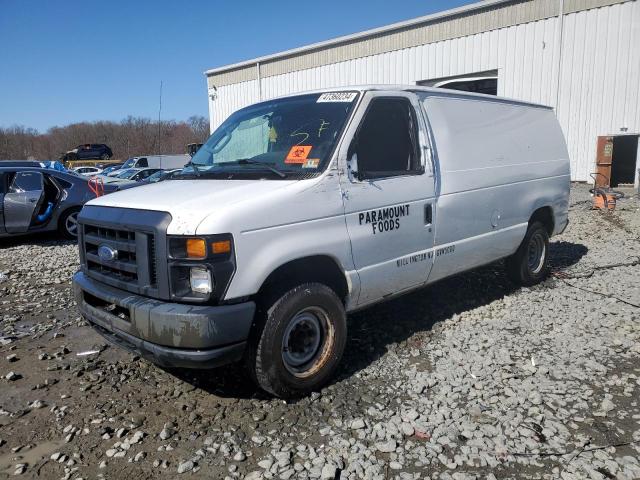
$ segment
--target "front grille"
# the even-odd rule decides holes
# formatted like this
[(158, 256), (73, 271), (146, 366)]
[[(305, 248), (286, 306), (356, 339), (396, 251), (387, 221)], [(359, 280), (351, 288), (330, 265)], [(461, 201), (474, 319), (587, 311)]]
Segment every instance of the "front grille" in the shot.
[[(100, 225), (84, 224), (82, 237), (83, 241), (85, 262), (87, 273), (95, 278), (120, 288), (139, 293), (143, 293), (148, 289), (155, 289), (157, 285), (157, 254), (155, 234), (150, 232), (110, 227)], [(117, 258), (108, 260), (101, 259), (99, 255), (99, 249), (103, 244), (117, 251)]]
[[(91, 206), (84, 206), (78, 218), (80, 227), (79, 232), (80, 254), (83, 272), (92, 278), (107, 285), (136, 294), (159, 299), (170, 300), (170, 296), (167, 265), (166, 230), (171, 220), (170, 214), (163, 212), (122, 208)], [(103, 244), (118, 252), (114, 259), (100, 258), (98, 251)]]
[[(86, 264), (89, 272), (113, 279), (119, 282), (124, 282), (137, 287), (139, 278), (138, 273), (136, 239), (136, 232), (122, 229), (107, 228), (100, 226), (84, 225), (84, 239)], [(117, 259), (112, 260), (102, 260), (98, 254), (98, 250), (101, 245), (106, 245), (118, 251)]]
[(156, 254), (155, 237), (150, 235), (149, 240), (148, 252), (149, 262), (149, 272), (150, 282), (153, 286), (157, 285), (157, 261)]

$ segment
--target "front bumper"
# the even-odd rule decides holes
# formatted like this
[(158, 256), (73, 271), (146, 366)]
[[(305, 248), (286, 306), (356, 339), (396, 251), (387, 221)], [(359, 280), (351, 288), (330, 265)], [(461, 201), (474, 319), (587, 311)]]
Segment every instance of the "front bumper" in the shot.
[(77, 272), (73, 279), (74, 294), (81, 313), (101, 335), (111, 342), (141, 355), (151, 361), (164, 367), (211, 368), (234, 362), (242, 358), (256, 309), (254, 301), (230, 305), (212, 306), (190, 305), (166, 302), (130, 293), (93, 280), (82, 272)]

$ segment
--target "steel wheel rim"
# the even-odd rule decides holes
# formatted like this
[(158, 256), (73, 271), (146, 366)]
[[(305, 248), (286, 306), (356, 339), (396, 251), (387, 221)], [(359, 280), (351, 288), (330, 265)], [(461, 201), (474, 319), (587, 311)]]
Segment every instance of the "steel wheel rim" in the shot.
[(334, 331), (327, 312), (321, 307), (314, 306), (303, 309), (294, 315), (285, 329), (282, 339), (282, 360), (286, 369), (296, 377), (303, 378), (313, 375), (325, 365), (331, 351), (334, 335)]
[(534, 274), (538, 274), (543, 268), (546, 255), (546, 247), (544, 239), (540, 233), (535, 233), (530, 240), (528, 250), (528, 266), (530, 271)]
[(65, 222), (65, 226), (68, 233), (73, 236), (77, 236), (78, 225), (77, 220), (78, 213), (71, 213), (67, 218)]

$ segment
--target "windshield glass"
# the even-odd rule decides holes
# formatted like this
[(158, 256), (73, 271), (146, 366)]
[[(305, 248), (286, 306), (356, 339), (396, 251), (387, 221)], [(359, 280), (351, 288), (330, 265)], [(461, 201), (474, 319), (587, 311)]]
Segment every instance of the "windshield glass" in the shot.
[(157, 182), (164, 173), (165, 175), (165, 171), (161, 170), (154, 173), (148, 177), (148, 180), (153, 183)]
[(207, 176), (220, 174), (225, 178), (269, 177), (274, 179), (306, 176), (322, 171), (328, 162), (357, 98), (357, 92), (333, 92), (321, 94), (311, 94), (273, 100), (250, 106), (234, 113), (218, 128), (192, 158), (193, 167), (184, 168), (181, 176)]
[(133, 167), (134, 163), (135, 165), (136, 158), (129, 158), (129, 159), (125, 161), (121, 168), (124, 169)]

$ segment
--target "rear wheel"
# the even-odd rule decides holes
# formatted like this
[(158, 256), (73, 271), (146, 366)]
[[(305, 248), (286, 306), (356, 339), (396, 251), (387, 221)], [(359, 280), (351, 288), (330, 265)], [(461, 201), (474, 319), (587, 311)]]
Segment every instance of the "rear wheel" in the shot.
[(248, 366), (253, 370), (252, 376), (263, 390), (282, 398), (289, 398), (303, 396), (317, 390), (327, 382), (335, 372), (342, 356), (346, 341), (346, 314), (342, 303), (332, 289), (320, 283), (309, 283), (295, 287), (273, 301), (268, 307), (265, 313), (264, 323), (254, 352), (251, 353)]
[(101, 157), (102, 160), (108, 160), (110, 157), (110, 155), (106, 153), (104, 153)]
[(541, 222), (534, 222), (528, 228), (526, 235), (518, 249), (513, 255), (506, 260), (506, 267), (508, 275), (515, 283), (525, 286), (531, 286), (539, 283), (544, 280), (548, 272), (548, 262), (549, 236), (546, 228)]
[(78, 235), (78, 215), (81, 209), (74, 209), (66, 211), (60, 218), (58, 231), (64, 238), (71, 239), (76, 239)]

